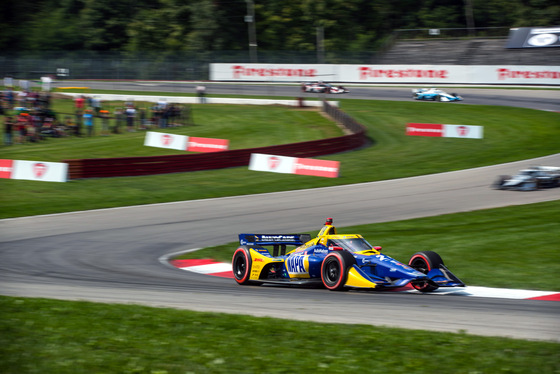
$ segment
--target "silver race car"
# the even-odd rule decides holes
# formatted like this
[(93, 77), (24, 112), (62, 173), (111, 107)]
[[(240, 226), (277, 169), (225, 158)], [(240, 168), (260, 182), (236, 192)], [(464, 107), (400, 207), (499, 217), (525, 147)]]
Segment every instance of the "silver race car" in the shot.
[(535, 190), (543, 188), (551, 188), (560, 186), (560, 167), (544, 166), (538, 166), (525, 169), (519, 171), (519, 173), (513, 176), (500, 176), (493, 186), (495, 189), (506, 190), (519, 190), (526, 191)]
[(350, 92), (345, 87), (341, 86), (335, 86), (328, 83), (322, 82), (307, 82), (302, 84), (301, 88), (303, 92), (310, 93), (318, 93), (337, 94), (341, 94)]

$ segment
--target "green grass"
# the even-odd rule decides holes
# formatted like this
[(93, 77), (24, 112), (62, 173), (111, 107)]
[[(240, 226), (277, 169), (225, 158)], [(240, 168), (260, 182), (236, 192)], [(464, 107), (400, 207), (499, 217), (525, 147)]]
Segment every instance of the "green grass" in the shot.
[[(275, 106), (266, 107), (251, 105), (229, 105), (213, 104), (211, 105), (192, 105), (190, 110), (193, 124), (161, 129), (156, 127), (150, 130), (190, 136), (230, 139), (230, 149), (237, 149), (298, 142), (344, 135), (341, 130), (317, 111)], [(59, 162), (65, 159), (120, 157), (136, 156), (153, 156), (175, 154), (186, 154), (182, 151), (144, 146), (145, 131), (129, 132), (122, 126), (121, 133), (108, 136), (99, 136), (101, 128), (100, 119), (95, 119), (96, 136), (79, 138), (72, 136), (60, 138), (50, 138), (38, 143), (29, 143), (0, 148), (2, 158)], [(54, 109), (57, 113), (73, 113), (73, 102), (69, 99), (56, 100)], [(122, 102), (105, 102), (103, 106), (113, 113), (116, 108), (122, 108)], [(149, 109), (150, 103), (137, 102), (138, 107)], [(63, 114), (59, 117), (63, 119), (68, 115)], [(110, 122), (111, 127), (115, 121)]]
[[(338, 373), (357, 372), (380, 373), (560, 373), (558, 343), (552, 343), (384, 328), (358, 325), (325, 324), (143, 307), (22, 298), (0, 297), (0, 372), (8, 374), (43, 373), (166, 373)], [(365, 149), (324, 158), (342, 160), (342, 177), (335, 179), (251, 172), (243, 168), (144, 177), (79, 180), (62, 184), (0, 179), (2, 218), (69, 211), (325, 186), (402, 177), (486, 165), (555, 153), (559, 150), (560, 115), (523, 109), (427, 103), (372, 102), (344, 99), (341, 107), (367, 126), (376, 145)], [(441, 253), (449, 267), (469, 284), (558, 290), (558, 247), (553, 234), (559, 232), (557, 216), (559, 202), (539, 204), (339, 229), (343, 232), (359, 232), (374, 244), (383, 246), (387, 254), (402, 260), (417, 250), (431, 249)], [(143, 134), (132, 133), (112, 136), (106, 139), (64, 139), (10, 148), (0, 147), (1, 158), (53, 161), (70, 158), (160, 154), (161, 150), (139, 146)], [(278, 141), (267, 133), (245, 127), (246, 121), (224, 130), (230, 120), (212, 122), (195, 107), (195, 126), (172, 129), (196, 136), (220, 137), (225, 130), (236, 141), (234, 147), (248, 147)], [(478, 125), (485, 125), (485, 140), (433, 139), (403, 136), (406, 121)], [(330, 126), (313, 127), (322, 120), (311, 116), (310, 125), (301, 127), (297, 117), (287, 136), (306, 140), (315, 136), (332, 136)], [(212, 257), (229, 261), (235, 242), (193, 254), (198, 257)], [(265, 126), (281, 113), (269, 112), (261, 115)], [(530, 283), (537, 273), (543, 284)]]
[[(399, 102), (341, 99), (341, 107), (368, 128), (368, 133), (374, 142), (372, 146), (355, 151), (321, 157), (342, 162), (340, 178), (324, 178), (249, 171), (246, 167), (208, 171), (151, 176), (76, 180), (65, 183), (44, 183), (16, 180), (0, 180), (2, 209), (0, 218), (163, 202), (209, 198), (355, 183), (412, 176), (467, 168), (524, 159), (556, 153), (560, 147), (560, 114), (527, 109), (486, 106), (454, 105), (446, 103)], [(195, 126), (180, 127), (169, 130), (188, 135), (231, 139), (232, 148), (242, 148), (314, 139), (319, 137), (336, 136), (340, 131), (315, 112), (279, 107), (245, 107), (221, 105), (193, 105)], [(116, 135), (107, 137), (51, 139), (39, 144), (29, 144), (0, 148), (1, 158), (48, 161), (59, 161), (63, 159), (144, 155), (176, 154), (178, 152), (143, 146), (143, 132)], [(409, 137), (405, 133), (406, 122), (419, 122), (479, 125), (485, 126), (485, 138), (481, 140), (469, 139)]]
[(38, 299), (0, 297), (0, 347), (0, 372), (7, 374), (46, 373), (68, 374), (93, 373), (147, 373), (151, 374), (220, 373), (345, 373), (351, 372), (436, 374), (460, 373), (560, 373), (559, 347), (557, 343), (470, 336), (463, 333), (440, 333), (356, 325), (325, 324), (212, 313), (204, 313), (129, 305), (113, 305)]
[[(554, 238), (555, 233), (560, 232), (560, 220), (554, 219), (560, 211), (560, 200), (550, 202), (437, 216), (432, 217), (340, 228), (336, 229), (338, 233), (357, 233), (363, 235), (372, 245), (383, 246), (383, 253), (406, 263), (414, 252), (432, 249), (441, 255), (446, 265), (462, 280), (469, 286), (479, 286), (528, 289), (550, 291), (560, 291), (558, 254), (560, 246)], [(233, 242), (181, 255), (176, 258), (209, 258), (229, 263), (239, 242)], [(314, 238), (320, 228), (316, 231), (309, 232)]]

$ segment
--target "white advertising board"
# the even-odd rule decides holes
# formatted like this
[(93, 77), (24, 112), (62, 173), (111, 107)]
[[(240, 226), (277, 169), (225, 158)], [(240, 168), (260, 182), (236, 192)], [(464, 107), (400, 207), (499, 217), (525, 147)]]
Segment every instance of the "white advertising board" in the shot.
[(443, 137), (465, 138), (476, 139), (483, 139), (483, 126), (467, 125), (453, 125), (445, 124), (443, 130)]
[(144, 145), (154, 147), (172, 149), (186, 151), (189, 138), (188, 136), (148, 131), (146, 134)]
[(293, 173), (295, 163), (297, 159), (293, 157), (281, 156), (264, 154), (252, 153), (250, 159), (249, 170), (282, 173), (289, 174)]
[(438, 124), (414, 123), (408, 123), (406, 129), (406, 134), (410, 136), (444, 137), (460, 138), (479, 139), (483, 139), (483, 126), (469, 125), (460, 125)]
[(250, 158), (249, 170), (271, 172), (281, 173), (302, 175), (335, 178), (339, 176), (340, 162), (336, 161), (305, 158), (300, 158), (265, 154), (253, 153)]
[(68, 173), (68, 164), (64, 163), (34, 161), (18, 160), (14, 160), (11, 175), (11, 179), (33, 180), (37, 181), (54, 182), (66, 182)]
[(229, 140), (225, 139), (206, 138), (198, 137), (192, 137), (181, 135), (148, 131), (145, 138), (144, 145), (148, 146), (194, 152), (216, 152), (228, 150), (229, 144)]
[(322, 81), (364, 83), (411, 83), (437, 85), (462, 83), (467, 84), (507, 84), (560, 85), (560, 66), (528, 66), (506, 65), (341, 65), (313, 64), (300, 65), (284, 64), (239, 64), (215, 63), (210, 65), (210, 79), (217, 81), (255, 81), (278, 82), (295, 82)]

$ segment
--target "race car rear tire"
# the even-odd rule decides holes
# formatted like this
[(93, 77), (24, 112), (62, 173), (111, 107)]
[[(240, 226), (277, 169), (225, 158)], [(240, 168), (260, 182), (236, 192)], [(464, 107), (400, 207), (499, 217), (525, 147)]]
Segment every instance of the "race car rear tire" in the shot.
[(234, 253), (232, 260), (232, 271), (235, 279), (238, 284), (243, 285), (250, 284), (250, 277), (252, 262), (248, 246), (240, 246)]
[(346, 282), (349, 268), (357, 262), (351, 253), (344, 251), (335, 251), (326, 256), (326, 257), (323, 261), (321, 268), (321, 280), (326, 288), (332, 291), (342, 291)]
[[(430, 270), (439, 268), (441, 264), (444, 265), (443, 261), (440, 256), (436, 252), (430, 251), (422, 251), (414, 254), (409, 261), (409, 266), (422, 273), (427, 274)], [(413, 282), (412, 285), (414, 288), (422, 292), (429, 292), (433, 291), (439, 287), (427, 281), (421, 282)]]

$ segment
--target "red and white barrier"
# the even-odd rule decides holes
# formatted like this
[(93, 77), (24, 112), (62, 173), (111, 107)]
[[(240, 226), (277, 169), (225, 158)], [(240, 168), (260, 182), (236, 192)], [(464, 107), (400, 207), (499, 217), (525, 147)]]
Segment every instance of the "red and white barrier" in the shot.
[(228, 150), (229, 144), (229, 140), (225, 139), (206, 138), (196, 137), (192, 137), (181, 135), (148, 131), (145, 138), (144, 145), (148, 146), (194, 152), (216, 152)]
[(406, 134), (410, 136), (444, 137), (462, 138), (481, 139), (483, 138), (483, 126), (475, 126), (438, 124), (408, 123), (406, 129)]
[(293, 174), (315, 176), (335, 178), (338, 177), (340, 163), (337, 161), (311, 159), (309, 158), (300, 158), (255, 153), (251, 155), (249, 170)]
[(0, 178), (41, 181), (50, 182), (66, 182), (68, 174), (68, 164), (64, 163), (48, 162), (36, 161), (16, 160), (0, 159)]

